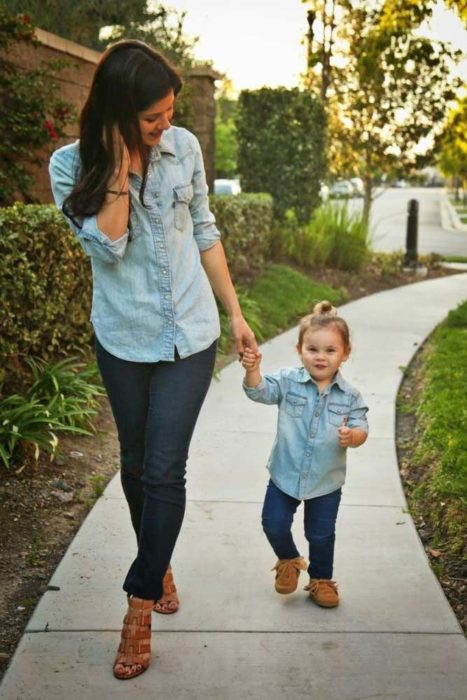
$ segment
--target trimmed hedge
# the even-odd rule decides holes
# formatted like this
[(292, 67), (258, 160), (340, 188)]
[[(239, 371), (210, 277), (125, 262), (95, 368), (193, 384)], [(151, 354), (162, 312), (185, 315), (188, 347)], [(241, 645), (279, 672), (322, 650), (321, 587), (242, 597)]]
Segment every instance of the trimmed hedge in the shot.
[(55, 206), (17, 204), (11, 207), (0, 209), (0, 301), (2, 324), (2, 331), (0, 339), (0, 383), (9, 378), (8, 373), (13, 367), (20, 368), (22, 357), (34, 355), (46, 359), (75, 353), (89, 346), (92, 333), (89, 319), (91, 304), (91, 274), (89, 261), (82, 251), (76, 238)]
[(299, 223), (308, 223), (313, 209), (320, 204), (319, 190), (326, 171), (325, 139), (326, 135), (326, 115), (322, 103), (307, 91), (282, 88), (263, 88), (253, 91), (242, 91), (239, 96), (236, 120), (238, 147), (238, 169), (243, 192), (269, 192), (274, 198), (274, 217), (284, 222), (288, 210), (292, 208)]
[(265, 262), (270, 258), (273, 214), (272, 198), (268, 194), (260, 193), (258, 194), (242, 194), (235, 196), (210, 196), (210, 208), (216, 218), (216, 223), (222, 234), (222, 239), (232, 277), (236, 283), (243, 277), (263, 267)]

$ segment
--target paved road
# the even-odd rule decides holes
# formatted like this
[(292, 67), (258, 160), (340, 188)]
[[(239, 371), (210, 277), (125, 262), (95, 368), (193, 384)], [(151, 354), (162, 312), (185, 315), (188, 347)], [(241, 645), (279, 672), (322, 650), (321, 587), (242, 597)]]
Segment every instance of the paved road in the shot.
[[(467, 256), (467, 232), (449, 228), (443, 228), (441, 217), (441, 208), (446, 197), (444, 190), (435, 188), (389, 188), (373, 202), (371, 224), (372, 248), (377, 251), (389, 252), (401, 249), (405, 250), (406, 236), (407, 207), (410, 199), (417, 199), (419, 203), (419, 225), (418, 248), (420, 254), (434, 252), (444, 255)], [(361, 208), (361, 200), (354, 200), (351, 205), (353, 209)]]

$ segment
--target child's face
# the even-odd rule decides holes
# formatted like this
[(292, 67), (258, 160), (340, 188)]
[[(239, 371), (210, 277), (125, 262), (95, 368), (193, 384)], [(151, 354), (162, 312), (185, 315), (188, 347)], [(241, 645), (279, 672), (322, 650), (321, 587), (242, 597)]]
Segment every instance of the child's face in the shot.
[(329, 384), (342, 363), (347, 359), (350, 353), (350, 349), (345, 346), (342, 336), (338, 330), (330, 326), (331, 327), (316, 329), (308, 329), (304, 334), (301, 347), (297, 345), (297, 350), (304, 366), (315, 380), (321, 390)]

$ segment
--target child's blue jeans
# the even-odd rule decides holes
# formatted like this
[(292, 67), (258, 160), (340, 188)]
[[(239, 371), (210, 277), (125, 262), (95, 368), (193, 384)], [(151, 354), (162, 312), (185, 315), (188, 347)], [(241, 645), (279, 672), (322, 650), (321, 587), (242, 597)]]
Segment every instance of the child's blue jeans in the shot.
[(138, 541), (138, 553), (126, 577), (123, 587), (126, 592), (142, 598), (158, 600), (162, 594), (162, 579), (170, 560), (183, 521), (185, 506), (185, 472), (189, 446), (197, 418), (210, 384), (216, 355), (216, 342), (205, 350), (183, 359), (176, 357), (174, 362), (141, 363), (122, 360), (110, 354), (96, 341), (97, 361), (110, 402), (118, 431), (121, 456), (121, 481), (130, 510), (131, 519)]
[[(309, 564), (308, 571), (310, 578), (331, 579), (333, 574), (334, 547), (335, 541), (335, 525), (341, 497), (341, 488), (326, 495), (304, 500), (304, 526), (305, 536), (309, 544)], [(290, 559), (301, 556), (294, 542), (291, 530), (294, 515), (301, 501), (290, 496), (281, 491), (273, 482), (269, 480), (262, 513), (262, 521), (263, 529), (278, 559)]]

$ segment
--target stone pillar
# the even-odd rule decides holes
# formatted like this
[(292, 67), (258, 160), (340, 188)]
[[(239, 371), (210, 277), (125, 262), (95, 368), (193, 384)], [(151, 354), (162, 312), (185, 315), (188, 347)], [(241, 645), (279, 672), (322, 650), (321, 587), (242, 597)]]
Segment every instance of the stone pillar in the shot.
[(188, 81), (189, 83), (193, 118), (193, 130), (200, 142), (205, 165), (207, 182), (211, 192), (213, 190), (215, 167), (215, 117), (216, 107), (214, 94), (215, 90), (215, 81), (223, 77), (208, 65), (201, 65), (192, 69)]

